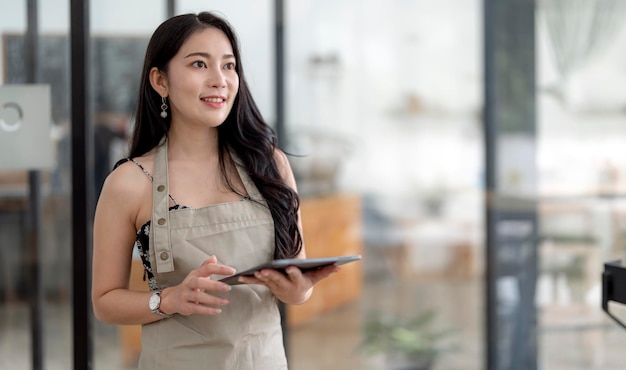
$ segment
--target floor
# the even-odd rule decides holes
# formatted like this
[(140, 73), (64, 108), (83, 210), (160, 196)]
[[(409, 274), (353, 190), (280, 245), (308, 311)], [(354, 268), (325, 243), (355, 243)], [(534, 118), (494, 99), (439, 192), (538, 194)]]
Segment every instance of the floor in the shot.
[[(452, 329), (453, 348), (439, 357), (434, 366), (435, 370), (450, 369), (477, 370), (484, 368), (483, 362), (482, 283), (478, 279), (457, 280), (416, 282), (384, 281), (368, 283), (361, 299), (329, 313), (302, 327), (289, 331), (288, 348), (291, 369), (299, 370), (338, 369), (395, 369), (381, 356), (363, 356), (360, 350), (362, 322), (370, 311), (403, 312), (414, 312), (436, 307), (439, 327)], [(608, 370), (626, 369), (626, 358), (623, 354), (626, 332), (607, 321), (594, 330), (583, 330), (575, 328), (540, 328), (538, 338), (539, 368), (553, 370), (599, 369)], [(0, 305), (0, 370), (30, 369), (30, 347), (27, 305), (16, 303)], [(45, 308), (45, 362), (46, 370), (65, 370), (71, 368), (71, 355), (70, 308), (64, 304), (47, 304)], [(94, 370), (116, 370), (121, 368), (117, 328), (95, 323), (94, 356)], [(600, 349), (601, 354), (591, 353)]]

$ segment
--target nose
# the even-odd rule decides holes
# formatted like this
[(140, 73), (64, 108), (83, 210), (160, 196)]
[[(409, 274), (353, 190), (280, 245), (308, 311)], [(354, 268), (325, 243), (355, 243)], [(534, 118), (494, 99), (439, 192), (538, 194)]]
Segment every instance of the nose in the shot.
[(222, 88), (226, 86), (227, 82), (225, 74), (223, 72), (222, 68), (219, 66), (215, 66), (217, 67), (212, 68), (208, 74), (207, 79), (207, 83), (210, 87), (217, 88)]

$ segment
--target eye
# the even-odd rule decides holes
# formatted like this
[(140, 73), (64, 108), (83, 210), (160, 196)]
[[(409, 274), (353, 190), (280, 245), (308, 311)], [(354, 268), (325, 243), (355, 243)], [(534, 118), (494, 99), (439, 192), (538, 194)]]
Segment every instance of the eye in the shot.
[(199, 60), (192, 63), (192, 66), (199, 68), (205, 68), (207, 67), (205, 62), (200, 60)]
[(230, 70), (234, 70), (235, 68), (235, 64), (234, 62), (230, 62), (230, 63), (225, 64), (224, 69)]

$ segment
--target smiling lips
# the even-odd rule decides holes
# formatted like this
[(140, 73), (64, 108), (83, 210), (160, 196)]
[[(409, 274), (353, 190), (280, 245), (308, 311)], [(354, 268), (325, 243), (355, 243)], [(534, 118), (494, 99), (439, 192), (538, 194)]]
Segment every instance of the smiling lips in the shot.
[(223, 107), (226, 101), (226, 98), (221, 96), (212, 96), (208, 97), (205, 97), (201, 98), (201, 102), (202, 100), (207, 105), (215, 108), (219, 108)]
[(216, 97), (210, 97), (206, 98), (202, 98), (203, 101), (208, 102), (215, 102), (217, 103), (225, 101), (225, 99), (224, 98)]

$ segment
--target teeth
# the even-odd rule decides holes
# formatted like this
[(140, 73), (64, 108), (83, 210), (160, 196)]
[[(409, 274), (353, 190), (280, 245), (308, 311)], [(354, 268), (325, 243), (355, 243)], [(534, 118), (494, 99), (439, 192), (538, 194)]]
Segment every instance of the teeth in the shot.
[(219, 103), (224, 101), (224, 99), (220, 98), (202, 98), (202, 100), (206, 102), (210, 102)]

